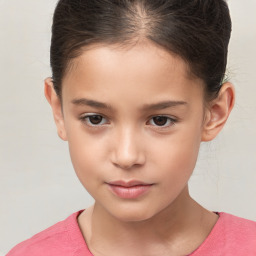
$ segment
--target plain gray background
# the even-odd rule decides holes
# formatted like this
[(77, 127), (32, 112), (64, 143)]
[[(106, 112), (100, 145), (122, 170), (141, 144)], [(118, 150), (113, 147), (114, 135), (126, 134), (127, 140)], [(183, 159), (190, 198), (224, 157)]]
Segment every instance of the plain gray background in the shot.
[[(75, 175), (69, 157), (67, 145), (58, 138), (53, 121), (51, 111), (43, 95), (43, 82), (44, 78), (51, 75), (49, 63), (50, 29), (52, 16), (56, 0), (0, 0), (0, 130), (0, 255), (6, 253), (12, 246), (60, 220), (64, 219), (73, 212), (89, 206), (93, 201), (81, 185)], [(225, 128), (215, 141), (202, 144), (198, 164), (190, 182), (191, 193), (197, 201), (212, 210), (219, 211), (225, 211), (243, 217), (256, 220), (256, 207), (255, 203), (256, 189), (255, 183), (256, 179), (256, 64), (256, 21), (255, 17), (256, 5), (256, 0), (228, 0), (233, 22), (233, 29), (228, 66), (228, 73), (231, 81), (236, 85), (236, 105)]]

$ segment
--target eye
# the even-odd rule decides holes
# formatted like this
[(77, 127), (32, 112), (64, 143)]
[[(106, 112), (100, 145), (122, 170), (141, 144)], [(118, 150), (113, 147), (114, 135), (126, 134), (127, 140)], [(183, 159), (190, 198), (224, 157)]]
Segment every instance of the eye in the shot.
[(159, 115), (160, 116), (156, 116), (152, 117), (149, 121), (149, 124), (154, 126), (165, 127), (171, 126), (175, 124), (176, 120), (167, 116), (163, 116)]
[(89, 114), (85, 115), (79, 118), (85, 123), (87, 124), (85, 125), (94, 126), (98, 126), (106, 124), (107, 122), (106, 118), (103, 117), (103, 116), (96, 114)]

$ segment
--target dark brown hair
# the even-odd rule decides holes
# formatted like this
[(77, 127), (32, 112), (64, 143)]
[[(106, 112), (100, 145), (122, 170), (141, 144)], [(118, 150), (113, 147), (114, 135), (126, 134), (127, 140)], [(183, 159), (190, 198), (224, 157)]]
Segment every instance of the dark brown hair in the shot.
[(213, 99), (217, 96), (222, 84), (225, 74), (227, 58), (228, 46), (231, 30), (231, 23), (228, 6), (225, 0), (59, 0), (54, 15), (52, 28), (51, 55), (52, 78), (56, 92), (61, 98), (61, 86), (62, 80), (72, 59), (78, 57), (86, 47), (95, 44), (108, 44), (129, 45), (141, 39), (147, 39), (170, 52), (179, 55), (182, 59), (188, 63), (191, 73), (204, 81), (207, 98)]

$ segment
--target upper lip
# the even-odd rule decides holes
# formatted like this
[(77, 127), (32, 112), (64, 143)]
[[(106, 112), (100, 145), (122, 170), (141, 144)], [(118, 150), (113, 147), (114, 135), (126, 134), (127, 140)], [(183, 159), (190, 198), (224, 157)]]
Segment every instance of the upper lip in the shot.
[(130, 187), (142, 185), (141, 186), (145, 185), (143, 186), (147, 185), (151, 185), (153, 184), (142, 182), (143, 181), (133, 180), (127, 181), (120, 180), (116, 181), (108, 182), (109, 185), (119, 186), (126, 187)]

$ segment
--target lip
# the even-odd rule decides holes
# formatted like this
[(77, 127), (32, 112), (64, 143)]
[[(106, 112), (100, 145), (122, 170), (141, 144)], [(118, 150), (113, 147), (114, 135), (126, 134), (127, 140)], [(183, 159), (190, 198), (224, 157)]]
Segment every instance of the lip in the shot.
[(126, 181), (118, 180), (120, 181), (115, 181), (107, 183), (112, 193), (117, 196), (124, 199), (134, 199), (139, 197), (143, 195), (148, 192), (151, 188), (153, 184), (151, 184), (136, 180)]

